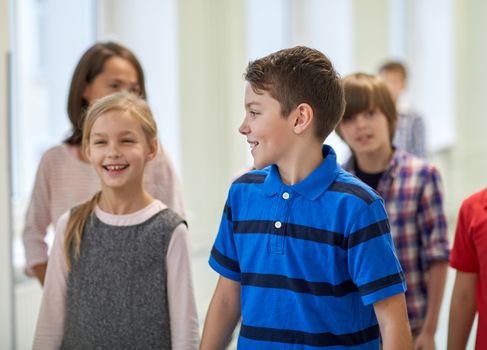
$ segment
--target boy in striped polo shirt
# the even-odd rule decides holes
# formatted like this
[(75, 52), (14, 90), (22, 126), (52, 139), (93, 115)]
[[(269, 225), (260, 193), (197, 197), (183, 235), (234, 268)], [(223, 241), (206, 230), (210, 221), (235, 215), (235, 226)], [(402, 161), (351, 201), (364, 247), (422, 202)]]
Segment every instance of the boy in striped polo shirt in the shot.
[(230, 188), (219, 231), (211, 253), (209, 264), (220, 276), (207, 314), (201, 346), (202, 350), (224, 349), (238, 321), (242, 317), (238, 349), (378, 349), (381, 336), (384, 349), (411, 349), (411, 339), (404, 296), (406, 288), (402, 271), (394, 251), (387, 215), (380, 197), (368, 187), (340, 168), (333, 149), (322, 143), (339, 121), (345, 108), (340, 78), (328, 58), (319, 51), (303, 47), (282, 50), (248, 64), (246, 75), (245, 106), (246, 114), (239, 131), (247, 138), (254, 160), (254, 170), (237, 179)]

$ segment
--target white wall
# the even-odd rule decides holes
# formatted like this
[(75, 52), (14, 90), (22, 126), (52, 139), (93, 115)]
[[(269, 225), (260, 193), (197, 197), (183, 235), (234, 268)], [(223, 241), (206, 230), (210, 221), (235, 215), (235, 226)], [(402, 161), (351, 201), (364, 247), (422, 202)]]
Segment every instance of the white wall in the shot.
[[(329, 0), (293, 0), (291, 6), (292, 20), (291, 20), (292, 32), (291, 45), (303, 45), (315, 48), (321, 51), (327, 55), (333, 63), (337, 72), (343, 76), (351, 72), (355, 67), (355, 59), (356, 39), (354, 33), (355, 26), (353, 12), (354, 14), (354, 0), (343, 0), (339, 1)], [(331, 145), (334, 149), (337, 155), (337, 159), (339, 163), (345, 162), (350, 155), (349, 147), (333, 132), (325, 141), (325, 143)]]
[(14, 347), (13, 326), (13, 284), (11, 250), (10, 182), (9, 177), (10, 173), (9, 158), (8, 131), (9, 127), (8, 120), (9, 93), (7, 83), (7, 57), (9, 50), (9, 16), (10, 4), (5, 0), (1, 0), (0, 3), (0, 224), (0, 266), (0, 307), (0, 348), (5, 349), (10, 349)]
[(242, 76), (246, 65), (245, 56), (245, 35), (244, 28), (245, 8), (243, 0), (214, 0), (202, 1), (180, 0), (179, 5), (179, 36), (180, 76), (181, 137), (183, 172), (183, 182), (190, 212), (189, 228), (193, 241), (206, 246), (214, 240), (222, 212), (229, 183), (248, 165), (247, 160), (248, 147), (243, 136), (239, 135), (238, 128), (243, 116), (243, 98), (244, 84)]
[[(411, 14), (409, 19), (409, 23), (406, 29), (409, 34), (409, 47), (407, 59), (410, 73), (409, 83), (412, 100), (415, 106), (424, 116), (428, 133), (427, 143), (429, 151), (437, 151), (451, 146), (455, 143), (456, 133), (455, 107), (456, 100), (455, 95), (455, 70), (460, 67), (455, 66), (454, 57), (454, 32), (455, 19), (452, 0), (432, 0), (426, 1), (416, 0), (409, 3), (414, 5), (410, 10)], [(434, 25), (431, 21), (434, 16)]]
[(179, 83), (178, 18), (177, 0), (144, 0), (140, 1), (124, 0), (99, 0), (98, 5), (98, 40), (115, 40), (130, 48), (141, 62), (145, 75), (148, 98), (150, 104), (159, 128), (159, 134), (161, 142), (175, 164), (177, 170), (181, 171), (180, 117)]

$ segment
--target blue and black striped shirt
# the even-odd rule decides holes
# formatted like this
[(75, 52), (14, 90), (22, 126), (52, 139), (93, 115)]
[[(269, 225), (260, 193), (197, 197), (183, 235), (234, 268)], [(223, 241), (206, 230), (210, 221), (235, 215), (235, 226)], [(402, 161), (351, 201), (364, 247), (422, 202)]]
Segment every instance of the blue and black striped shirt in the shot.
[(406, 291), (404, 276), (393, 247), (387, 215), (382, 201), (376, 193), (339, 166), (332, 148), (326, 145), (323, 148), (324, 161), (306, 179), (292, 186), (284, 184), (275, 165), (264, 169), (250, 172), (237, 179), (231, 186), (218, 233), (209, 261), (211, 267), (224, 277), (240, 282), (241, 288), (242, 322), (238, 345), (238, 349), (342, 349), (343, 345), (350, 349), (377, 349), (379, 342), (379, 328), (372, 304), (380, 300)]

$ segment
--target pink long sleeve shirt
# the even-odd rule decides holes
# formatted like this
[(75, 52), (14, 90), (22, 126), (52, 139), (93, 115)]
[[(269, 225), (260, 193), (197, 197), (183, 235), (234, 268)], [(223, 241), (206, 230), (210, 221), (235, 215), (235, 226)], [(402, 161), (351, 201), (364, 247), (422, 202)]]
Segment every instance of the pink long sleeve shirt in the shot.
[[(60, 216), (74, 206), (91, 198), (101, 187), (99, 179), (93, 167), (89, 164), (78, 159), (76, 147), (63, 144), (54, 147), (45, 152), (40, 162), (38, 169), (30, 203), (27, 212), (23, 236), (26, 258), (26, 274), (33, 276), (32, 266), (48, 262), (48, 247), (45, 241), (48, 226), (51, 224), (55, 225)], [(169, 159), (160, 146), (156, 158), (148, 163), (145, 170), (144, 187), (154, 198), (158, 199), (184, 218), (186, 218), (180, 183)]]

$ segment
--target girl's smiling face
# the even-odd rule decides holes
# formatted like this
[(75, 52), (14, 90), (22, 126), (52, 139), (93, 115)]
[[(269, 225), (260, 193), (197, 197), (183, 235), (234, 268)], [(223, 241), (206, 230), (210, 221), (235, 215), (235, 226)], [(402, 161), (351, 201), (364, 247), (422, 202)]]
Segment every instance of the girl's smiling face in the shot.
[(86, 148), (86, 153), (87, 157), (94, 167), (100, 178), (103, 190), (110, 189), (121, 189), (130, 191), (133, 189), (142, 189), (144, 169), (147, 162), (155, 157), (157, 150), (157, 139), (149, 140), (143, 130), (140, 122), (128, 112), (117, 110), (110, 110), (97, 118), (92, 127), (90, 132), (89, 141)]

